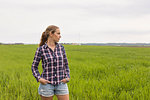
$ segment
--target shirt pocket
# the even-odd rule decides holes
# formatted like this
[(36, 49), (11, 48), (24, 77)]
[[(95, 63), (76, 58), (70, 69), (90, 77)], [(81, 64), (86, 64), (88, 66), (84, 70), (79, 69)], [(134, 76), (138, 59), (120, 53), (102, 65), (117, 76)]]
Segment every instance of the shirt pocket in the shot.
[(44, 63), (48, 64), (52, 62), (52, 58), (51, 54), (47, 53), (44, 55)]
[(63, 55), (62, 54), (58, 52), (56, 55), (57, 59), (58, 63), (59, 61), (59, 66), (62, 66), (63, 68)]

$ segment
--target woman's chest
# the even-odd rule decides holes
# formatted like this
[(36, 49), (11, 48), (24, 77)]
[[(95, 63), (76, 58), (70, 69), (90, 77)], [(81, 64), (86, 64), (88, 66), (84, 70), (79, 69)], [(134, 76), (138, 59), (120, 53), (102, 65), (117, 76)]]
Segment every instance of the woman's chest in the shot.
[(61, 49), (57, 49), (54, 51), (53, 51), (49, 49), (45, 49), (44, 51), (43, 49), (43, 55), (42, 59), (44, 62), (45, 63), (53, 63), (57, 61), (58, 62), (62, 62), (63, 58), (63, 51)]

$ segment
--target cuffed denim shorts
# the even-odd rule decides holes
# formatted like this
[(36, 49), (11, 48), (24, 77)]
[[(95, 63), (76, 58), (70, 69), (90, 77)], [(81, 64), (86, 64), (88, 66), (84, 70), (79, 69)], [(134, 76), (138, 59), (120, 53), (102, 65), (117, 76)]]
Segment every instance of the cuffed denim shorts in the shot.
[(44, 85), (40, 83), (38, 90), (39, 95), (41, 95), (45, 97), (50, 97), (54, 95), (64, 95), (69, 94), (69, 92), (68, 88), (67, 83), (65, 83), (61, 82), (60, 84), (56, 85), (48, 84), (44, 84)]

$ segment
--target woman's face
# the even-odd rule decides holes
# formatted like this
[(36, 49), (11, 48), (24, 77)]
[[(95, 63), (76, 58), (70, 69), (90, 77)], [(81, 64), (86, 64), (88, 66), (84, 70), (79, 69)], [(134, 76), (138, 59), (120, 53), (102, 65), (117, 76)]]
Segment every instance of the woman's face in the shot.
[(59, 42), (60, 38), (61, 38), (60, 31), (59, 29), (56, 29), (55, 33), (50, 35), (51, 37), (54, 41), (55, 42)]

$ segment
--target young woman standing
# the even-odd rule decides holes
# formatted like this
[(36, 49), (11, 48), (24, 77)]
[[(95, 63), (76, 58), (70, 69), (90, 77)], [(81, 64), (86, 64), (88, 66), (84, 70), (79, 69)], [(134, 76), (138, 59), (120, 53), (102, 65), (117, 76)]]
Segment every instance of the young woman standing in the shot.
[[(43, 32), (41, 37), (41, 41), (38, 48), (37, 48), (32, 65), (32, 72), (34, 77), (36, 78), (37, 82), (40, 82), (39, 89), (38, 87), (38, 92), (41, 97), (42, 100), (53, 100), (53, 96), (56, 95), (58, 99), (59, 100), (69, 100), (69, 92), (67, 84), (68, 81), (69, 83), (70, 75), (70, 71), (68, 66), (68, 62), (65, 51), (64, 46), (58, 43), (61, 37), (59, 27), (52, 25), (51, 25), (46, 28), (45, 32)], [(41, 75), (40, 74), (38, 70), (38, 66), (41, 59), (42, 61), (42, 65), (43, 71)]]

